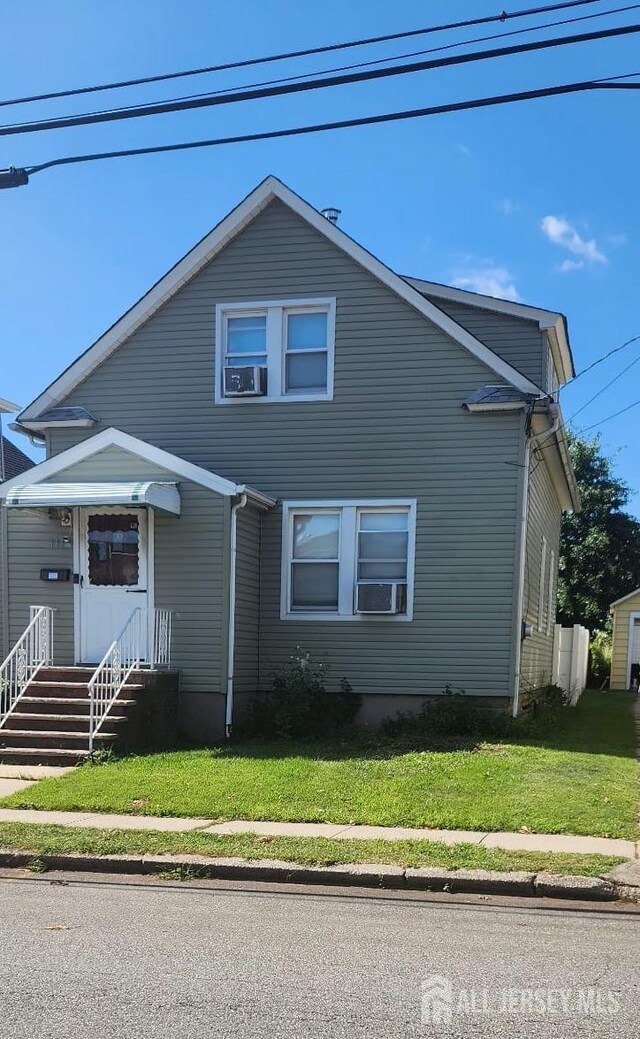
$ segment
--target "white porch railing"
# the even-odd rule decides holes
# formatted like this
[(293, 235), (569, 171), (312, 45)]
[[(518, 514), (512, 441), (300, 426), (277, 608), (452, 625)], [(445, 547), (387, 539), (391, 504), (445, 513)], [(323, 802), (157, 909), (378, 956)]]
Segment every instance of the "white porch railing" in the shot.
[(45, 606), (31, 606), (30, 611), (30, 622), (24, 632), (0, 667), (0, 726), (14, 707), (27, 686), (41, 667), (52, 663), (53, 651), (53, 618), (54, 608)]
[(171, 611), (167, 609), (154, 609), (153, 645), (152, 666), (169, 668), (171, 664), (172, 615)]
[[(133, 611), (117, 639), (111, 644), (88, 684), (90, 704), (89, 737), (89, 753), (93, 752), (95, 735), (100, 729), (112, 704), (122, 689), (133, 670), (144, 667), (169, 667), (171, 658), (171, 611), (162, 609), (154, 610), (153, 631), (149, 631), (148, 610), (138, 607)], [(151, 653), (147, 648), (150, 635), (152, 639)]]

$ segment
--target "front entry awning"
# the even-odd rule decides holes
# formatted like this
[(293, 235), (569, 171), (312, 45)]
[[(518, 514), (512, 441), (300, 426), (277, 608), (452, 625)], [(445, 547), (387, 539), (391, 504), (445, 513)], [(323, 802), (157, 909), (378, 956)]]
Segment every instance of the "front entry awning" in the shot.
[(95, 483), (43, 483), (15, 486), (7, 493), (6, 503), (7, 507), (70, 508), (78, 506), (105, 506), (109, 505), (136, 506), (147, 506), (179, 516), (181, 508), (180, 497), (176, 484), (163, 482)]

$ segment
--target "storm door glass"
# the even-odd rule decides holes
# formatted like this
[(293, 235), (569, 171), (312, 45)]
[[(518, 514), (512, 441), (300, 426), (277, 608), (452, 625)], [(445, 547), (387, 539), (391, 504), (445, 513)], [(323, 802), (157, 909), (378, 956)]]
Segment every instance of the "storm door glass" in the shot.
[(137, 586), (139, 578), (139, 522), (137, 514), (89, 514), (88, 519), (88, 537), (89, 581), (92, 586)]

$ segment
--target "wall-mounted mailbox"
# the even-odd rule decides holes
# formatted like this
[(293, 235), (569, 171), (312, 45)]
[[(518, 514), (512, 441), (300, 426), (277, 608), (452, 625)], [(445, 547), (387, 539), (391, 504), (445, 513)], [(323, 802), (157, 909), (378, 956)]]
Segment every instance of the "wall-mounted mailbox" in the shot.
[(68, 582), (70, 579), (71, 572), (69, 568), (42, 568), (40, 571), (40, 580), (48, 582)]

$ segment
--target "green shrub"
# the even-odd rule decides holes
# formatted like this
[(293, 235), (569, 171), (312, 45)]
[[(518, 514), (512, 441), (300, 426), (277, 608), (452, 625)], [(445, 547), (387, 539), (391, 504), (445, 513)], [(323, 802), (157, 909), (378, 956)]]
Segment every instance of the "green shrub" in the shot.
[(257, 695), (250, 703), (246, 723), (242, 728), (245, 734), (268, 739), (311, 739), (340, 732), (352, 726), (362, 702), (344, 677), (335, 692), (328, 691), (326, 687), (328, 667), (325, 663), (314, 660), (297, 646), (288, 663), (274, 672), (271, 690)]
[(471, 737), (475, 739), (504, 737), (513, 731), (514, 722), (506, 712), (481, 707), (467, 697), (464, 690), (454, 690), (448, 684), (440, 696), (423, 703), (417, 712), (403, 712), (385, 722), (382, 727), (382, 734), (395, 739), (408, 739), (422, 742), (445, 737)]
[(607, 627), (595, 633), (590, 643), (590, 679), (589, 684), (594, 687), (601, 688), (610, 681), (611, 660), (612, 652), (612, 632), (610, 621)]

